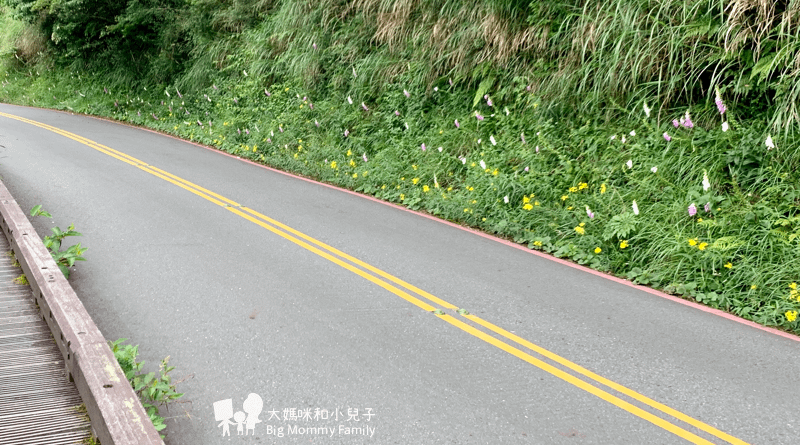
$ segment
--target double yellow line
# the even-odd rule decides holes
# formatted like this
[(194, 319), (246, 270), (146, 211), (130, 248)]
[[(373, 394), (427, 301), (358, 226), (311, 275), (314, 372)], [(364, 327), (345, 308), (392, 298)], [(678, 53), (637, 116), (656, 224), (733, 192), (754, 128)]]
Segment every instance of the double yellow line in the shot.
[[(528, 341), (394, 276), (258, 212), (191, 182), (123, 153), (80, 136), (43, 123), (0, 112), (0, 116), (30, 124), (59, 134), (133, 166), (182, 188), (235, 214), (362, 277), (452, 325), (528, 363), (647, 421), (695, 444), (711, 444), (713, 443), (683, 428), (618, 397), (595, 385), (599, 384), (618, 392), (640, 403), (692, 426), (710, 435), (736, 445), (747, 445), (745, 442), (704, 423), (590, 371), (554, 353)], [(524, 351), (520, 347), (529, 350), (573, 372), (569, 373)], [(450, 310), (453, 315), (442, 310)], [(476, 328), (483, 327), (486, 331)]]

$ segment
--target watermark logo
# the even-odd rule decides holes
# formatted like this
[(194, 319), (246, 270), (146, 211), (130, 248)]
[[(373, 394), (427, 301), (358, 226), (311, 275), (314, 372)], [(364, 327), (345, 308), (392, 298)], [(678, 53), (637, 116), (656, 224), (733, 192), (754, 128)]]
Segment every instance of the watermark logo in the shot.
[(217, 426), (222, 428), (222, 436), (230, 436), (230, 426), (237, 425), (237, 435), (249, 435), (250, 431), (255, 436), (255, 424), (262, 422), (258, 418), (262, 411), (263, 407), (263, 401), (258, 394), (250, 393), (243, 403), (243, 411), (233, 412), (233, 403), (232, 399), (227, 399), (214, 402), (213, 406), (216, 421), (221, 423)]
[[(242, 404), (242, 410), (234, 411), (233, 399), (224, 399), (213, 403), (216, 428), (221, 429), (222, 436), (231, 436), (231, 427), (236, 426), (236, 436), (255, 436), (256, 425), (265, 422), (260, 428), (260, 433), (275, 437), (294, 436), (313, 436), (322, 435), (331, 437), (335, 435), (373, 437), (376, 429), (373, 422), (375, 415), (372, 408), (342, 407), (338, 406), (331, 409), (323, 408), (268, 408), (265, 412), (263, 400), (258, 394), (250, 393)], [(259, 417), (262, 413), (269, 418), (263, 421)]]

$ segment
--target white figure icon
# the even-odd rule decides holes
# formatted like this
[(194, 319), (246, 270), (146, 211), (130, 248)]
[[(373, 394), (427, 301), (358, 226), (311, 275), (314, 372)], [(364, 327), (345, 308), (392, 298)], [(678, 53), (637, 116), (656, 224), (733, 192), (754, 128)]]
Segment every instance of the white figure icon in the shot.
[(263, 408), (263, 401), (259, 395), (251, 393), (243, 403), (243, 410), (247, 413), (246, 424), (247, 431), (244, 435), (248, 435), (251, 429), (253, 431), (253, 435), (255, 435), (255, 424), (262, 422), (258, 418)]
[(236, 422), (237, 426), (237, 435), (243, 435), (244, 433), (244, 426), (243, 424), (245, 420), (246, 416), (245, 412), (239, 411), (234, 414), (234, 421)]
[(224, 400), (218, 401), (213, 404), (216, 421), (222, 421), (217, 427), (223, 427), (223, 438), (226, 434), (230, 437), (230, 426), (235, 424), (230, 420), (233, 416), (232, 399), (226, 399)]

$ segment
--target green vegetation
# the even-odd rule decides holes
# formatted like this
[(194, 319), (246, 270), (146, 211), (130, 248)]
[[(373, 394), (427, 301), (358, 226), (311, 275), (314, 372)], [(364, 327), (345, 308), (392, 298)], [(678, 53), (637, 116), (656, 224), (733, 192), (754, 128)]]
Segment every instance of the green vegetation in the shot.
[(176, 392), (176, 385), (180, 382), (173, 383), (169, 374), (176, 367), (168, 366), (169, 357), (164, 358), (160, 365), (158, 373), (154, 372), (144, 373), (140, 372), (145, 362), (137, 362), (138, 352), (138, 346), (128, 345), (122, 345), (127, 339), (122, 338), (109, 343), (113, 353), (130, 384), (139, 397), (157, 432), (166, 429), (165, 419), (159, 415), (159, 406), (165, 406), (170, 402), (184, 395)]
[[(760, 323), (800, 333), (798, 282), (800, 278), (800, 149), (798, 143), (800, 5), (797, 1), (757, 2), (738, 0), (647, 1), (643, 0), (499, 1), (324, 0), (317, 2), (278, 0), (107, 1), (5, 0), (3, 46), (2, 100), (106, 116), (170, 133), (256, 161), (352, 189), (493, 233), (536, 249), (719, 308)], [(79, 8), (103, 11), (108, 23), (92, 19)]]
[[(44, 237), (43, 242), (44, 246), (50, 251), (51, 255), (67, 280), (69, 278), (70, 272), (69, 268), (73, 266), (76, 261), (85, 261), (83, 254), (87, 249), (81, 247), (80, 243), (70, 246), (65, 250), (61, 251), (61, 246), (63, 239), (69, 236), (81, 236), (81, 233), (76, 232), (72, 223), (65, 232), (58, 227), (51, 228), (52, 234)], [(41, 216), (52, 218), (51, 214), (43, 210), (41, 205), (35, 205), (30, 212), (30, 217)]]

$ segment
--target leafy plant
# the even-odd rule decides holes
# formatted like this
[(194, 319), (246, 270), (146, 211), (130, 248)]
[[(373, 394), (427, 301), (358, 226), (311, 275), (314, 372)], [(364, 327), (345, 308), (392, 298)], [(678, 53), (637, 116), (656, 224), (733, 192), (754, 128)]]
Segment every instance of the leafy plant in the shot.
[[(76, 261), (85, 261), (83, 254), (87, 249), (81, 247), (80, 243), (70, 246), (65, 250), (61, 250), (61, 247), (63, 239), (70, 236), (81, 236), (81, 234), (74, 230), (74, 224), (70, 224), (67, 230), (63, 231), (58, 227), (51, 228), (52, 234), (44, 237), (43, 242), (44, 246), (50, 251), (51, 255), (66, 278), (69, 278), (70, 268), (74, 265)], [(29, 214), (32, 216), (43, 216), (52, 218), (51, 214), (43, 210), (41, 205), (34, 206)]]
[(157, 431), (161, 431), (166, 428), (165, 419), (159, 415), (159, 406), (165, 406), (170, 402), (183, 396), (183, 393), (176, 392), (176, 385), (180, 382), (173, 383), (170, 373), (174, 370), (175, 366), (168, 366), (169, 356), (163, 359), (159, 367), (158, 373), (154, 372), (145, 373), (141, 372), (145, 362), (137, 362), (138, 352), (138, 346), (122, 344), (128, 339), (122, 338), (115, 341), (110, 341), (109, 345), (130, 384), (139, 397), (149, 417)]

